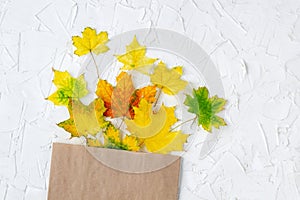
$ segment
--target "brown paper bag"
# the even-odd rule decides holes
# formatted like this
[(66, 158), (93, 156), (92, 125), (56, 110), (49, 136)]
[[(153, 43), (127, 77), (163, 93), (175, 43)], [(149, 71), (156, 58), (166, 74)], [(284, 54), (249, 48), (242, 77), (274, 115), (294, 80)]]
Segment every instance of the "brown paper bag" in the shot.
[(178, 192), (180, 165), (181, 158), (177, 156), (145, 153), (138, 153), (119, 150), (87, 147), (80, 145), (75, 145), (55, 143), (54, 142), (52, 156), (48, 200), (141, 200), (178, 200)]

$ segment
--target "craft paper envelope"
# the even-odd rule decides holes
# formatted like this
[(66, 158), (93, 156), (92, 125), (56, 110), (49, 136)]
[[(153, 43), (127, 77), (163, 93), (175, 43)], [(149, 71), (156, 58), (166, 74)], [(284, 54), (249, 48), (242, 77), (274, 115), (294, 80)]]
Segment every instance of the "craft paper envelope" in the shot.
[(86, 147), (82, 145), (77, 145), (54, 143), (53, 148), (48, 196), (48, 200), (141, 200), (178, 200), (178, 195), (179, 175), (181, 158), (177, 156), (145, 153), (138, 153), (119, 150), (100, 148)]

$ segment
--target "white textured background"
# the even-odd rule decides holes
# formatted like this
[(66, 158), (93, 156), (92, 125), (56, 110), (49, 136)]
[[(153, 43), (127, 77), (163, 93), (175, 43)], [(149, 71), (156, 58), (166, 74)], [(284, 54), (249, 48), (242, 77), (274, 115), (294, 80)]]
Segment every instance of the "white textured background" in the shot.
[(300, 20), (300, 0), (294, 0), (167, 0), (128, 1), (92, 0), (88, 1), (78, 0), (0, 0), (0, 199), (11, 200), (46, 200), (50, 164), (51, 144), (54, 139), (67, 140), (68, 134), (56, 127), (56, 123), (69, 117), (62, 107), (54, 107), (52, 103), (44, 100), (53, 89), (51, 66), (60, 69), (67, 69), (74, 73), (78, 71), (83, 60), (72, 55), (71, 36), (80, 34), (84, 27), (89, 26), (108, 31), (111, 37), (122, 32), (139, 28), (158, 27), (177, 31), (193, 39), (209, 54), (219, 70), (229, 102), (227, 106), (226, 120), (230, 126), (224, 128), (215, 149), (204, 159), (200, 161), (197, 145), (185, 155), (180, 200), (213, 199), (252, 199), (268, 200), (272, 199), (295, 200), (300, 198)]

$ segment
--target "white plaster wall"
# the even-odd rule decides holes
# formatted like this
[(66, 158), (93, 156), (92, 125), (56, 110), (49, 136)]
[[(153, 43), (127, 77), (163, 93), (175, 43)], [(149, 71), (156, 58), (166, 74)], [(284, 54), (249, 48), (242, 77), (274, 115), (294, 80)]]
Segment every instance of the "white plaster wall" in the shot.
[(44, 100), (53, 90), (51, 68), (66, 69), (76, 74), (84, 60), (72, 55), (71, 36), (79, 34), (87, 26), (95, 27), (99, 30), (107, 30), (111, 36), (136, 28), (159, 27), (177, 31), (193, 39), (207, 52), (220, 71), (226, 94), (229, 101), (225, 118), (229, 126), (223, 129), (217, 144), (213, 151), (203, 159), (199, 159), (200, 150), (196, 145), (185, 156), (180, 199), (184, 200), (213, 199), (265, 200), (272, 199), (295, 200), (300, 198), (300, 20), (300, 0), (148, 0), (144, 1), (122, 0), (118, 1), (104, 0), (63, 0), (0, 0), (0, 199), (11, 200), (46, 200), (50, 165), (51, 145), (53, 140), (67, 141), (68, 134), (54, 125), (68, 117), (64, 109)]

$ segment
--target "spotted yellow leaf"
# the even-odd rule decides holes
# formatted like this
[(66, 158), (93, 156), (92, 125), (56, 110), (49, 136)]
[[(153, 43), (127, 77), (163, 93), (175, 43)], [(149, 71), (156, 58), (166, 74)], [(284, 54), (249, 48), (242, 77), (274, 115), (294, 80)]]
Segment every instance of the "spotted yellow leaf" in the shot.
[(126, 135), (124, 139), (122, 141), (121, 137), (121, 133), (120, 130), (116, 128), (111, 124), (110, 124), (104, 132), (104, 147), (108, 148), (119, 149), (127, 150), (132, 151), (137, 151), (140, 149), (139, 142), (138, 138), (134, 136), (130, 135)]
[(64, 72), (53, 69), (54, 75), (53, 83), (54, 83), (57, 88), (57, 90), (47, 98), (46, 99), (51, 101), (56, 105), (61, 105), (68, 106), (69, 102), (69, 99), (78, 100), (79, 100), (79, 98), (83, 97), (88, 94), (88, 90), (86, 88), (87, 85), (83, 75), (81, 75), (77, 78), (72, 77), (67, 71), (64, 71)]
[(131, 151), (138, 151), (140, 150), (139, 141), (137, 137), (130, 135), (126, 135), (122, 142), (124, 146), (125, 149)]
[(101, 147), (104, 145), (99, 141), (101, 140), (95, 139), (87, 138), (87, 146), (94, 147)]
[(104, 133), (104, 136), (106, 145), (113, 144), (118, 145), (121, 141), (120, 134), (120, 130), (115, 128), (113, 125), (109, 125)]
[(87, 136), (88, 134), (93, 135), (95, 136), (100, 130), (108, 125), (108, 122), (104, 120), (103, 113), (105, 110), (104, 104), (102, 100), (99, 98), (97, 98), (87, 106), (83, 104), (79, 101), (74, 100), (70, 100), (70, 103), (68, 107), (70, 118), (58, 124), (58, 126), (64, 129), (68, 132), (70, 132), (72, 137), (74, 137)]

